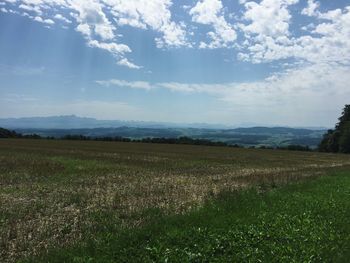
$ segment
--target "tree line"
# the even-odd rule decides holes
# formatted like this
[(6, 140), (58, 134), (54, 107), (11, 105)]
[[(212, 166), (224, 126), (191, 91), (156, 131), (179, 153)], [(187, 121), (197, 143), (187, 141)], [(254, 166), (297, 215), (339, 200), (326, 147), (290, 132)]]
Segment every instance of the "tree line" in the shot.
[(37, 139), (42, 139), (45, 138), (41, 136), (36, 134), (23, 135), (14, 131), (8, 130), (0, 127), (0, 138), (20, 138)]
[[(64, 140), (83, 141), (95, 141), (118, 142), (148, 143), (163, 144), (169, 144), (192, 145), (214, 146), (227, 147), (240, 148), (244, 148), (244, 146), (237, 144), (229, 144), (224, 142), (207, 140), (208, 139), (195, 139), (185, 136), (177, 138), (150, 138), (134, 139), (117, 136), (113, 137), (109, 136), (99, 137), (93, 137), (82, 135), (69, 135), (69, 134), (59, 138), (53, 137), (44, 137), (37, 134), (23, 135), (14, 131), (7, 130), (0, 127), (0, 138), (12, 138), (35, 139)], [(281, 147), (259, 146), (254, 146), (248, 147), (254, 149), (277, 149), (281, 150), (302, 151), (312, 151), (312, 149), (307, 146), (297, 145), (289, 145)]]
[(345, 105), (342, 113), (338, 120), (338, 122), (334, 129), (329, 130), (324, 136), (319, 146), (319, 150), (323, 152), (342, 153), (350, 153), (350, 105)]
[(67, 140), (74, 140), (97, 141), (107, 141), (124, 142), (147, 143), (168, 144), (172, 144), (195, 145), (217, 146), (236, 147), (240, 147), (237, 145), (230, 145), (224, 142), (214, 141), (203, 139), (195, 139), (185, 136), (177, 138), (152, 138), (132, 139), (118, 136), (114, 137), (92, 137), (81, 135), (66, 135), (60, 139)]

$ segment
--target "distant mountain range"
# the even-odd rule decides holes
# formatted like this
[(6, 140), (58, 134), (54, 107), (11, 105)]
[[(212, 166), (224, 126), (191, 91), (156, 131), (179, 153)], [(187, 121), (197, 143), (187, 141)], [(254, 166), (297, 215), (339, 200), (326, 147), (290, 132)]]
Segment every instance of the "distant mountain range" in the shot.
[(220, 141), (231, 145), (236, 144), (248, 147), (253, 146), (268, 146), (275, 147), (293, 145), (301, 145), (313, 148), (317, 147), (326, 131), (326, 129), (315, 129), (280, 127), (261, 127), (235, 128), (222, 125), (200, 124), (181, 124), (150, 122), (128, 121), (99, 120), (92, 118), (83, 118), (72, 115), (70, 116), (40, 117), (11, 119), (0, 119), (0, 127), (13, 130), (24, 135), (37, 134), (44, 137), (52, 137), (61, 138), (67, 135), (84, 135), (92, 138), (105, 137), (123, 137), (132, 139), (155, 138), (170, 138), (189, 137), (193, 139), (204, 139), (212, 141)]
[(0, 119), (0, 127), (11, 129), (26, 129), (30, 128), (39, 129), (65, 129), (98, 128), (114, 128), (123, 127), (146, 128), (197, 128), (220, 129), (225, 129), (230, 128), (229, 126), (218, 124), (194, 123), (190, 124), (186, 124), (162, 122), (155, 122), (133, 121), (109, 120), (99, 120), (92, 118), (83, 117), (79, 117), (74, 115), (68, 115), (66, 116), (35, 117), (15, 118), (6, 118)]
[[(36, 117), (14, 118), (0, 118), (0, 127), (11, 129), (82, 129), (105, 128), (134, 127), (132, 128), (153, 128), (157, 129), (162, 128), (186, 128), (209, 129), (222, 129), (245, 128), (260, 126), (265, 126), (257, 123), (242, 123), (238, 125), (231, 125), (233, 126), (218, 124), (196, 123), (182, 123), (160, 122), (131, 121), (111, 120), (99, 120), (94, 118), (80, 117), (73, 115), (68, 115), (64, 116)], [(321, 127), (307, 127), (307, 129), (314, 130), (324, 130), (327, 128)]]

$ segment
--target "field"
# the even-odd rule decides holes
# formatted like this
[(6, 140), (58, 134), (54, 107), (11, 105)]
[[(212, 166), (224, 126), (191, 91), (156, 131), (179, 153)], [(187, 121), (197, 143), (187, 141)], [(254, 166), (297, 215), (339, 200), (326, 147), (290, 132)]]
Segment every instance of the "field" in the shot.
[[(250, 253), (246, 237), (263, 238), (270, 232), (265, 229), (274, 229), (275, 236), (287, 218), (287, 208), (282, 206), (280, 200), (288, 200), (296, 194), (284, 184), (302, 181), (308, 183), (313, 192), (305, 186), (295, 186), (300, 193), (304, 190), (309, 194), (305, 200), (298, 194), (300, 201), (318, 201), (317, 205), (310, 202), (310, 216), (292, 218), (290, 229), (292, 237), (298, 239), (298, 234), (293, 232), (293, 224), (301, 226), (301, 234), (315, 233), (310, 240), (314, 246), (312, 251), (316, 251), (318, 242), (328, 240), (323, 234), (331, 235), (336, 246), (334, 253), (344, 248), (344, 243), (339, 242), (349, 229), (343, 229), (341, 234), (325, 225), (328, 221), (341, 225), (341, 221), (349, 212), (349, 180), (350, 156), (309, 152), (297, 152), (219, 147), (144, 144), (136, 143), (60, 141), (5, 139), (0, 142), (0, 262), (23, 260), (48, 262), (47, 257), (52, 261), (63, 262), (98, 262), (112, 262), (116, 255), (139, 253), (140, 257), (134, 261), (165, 261), (164, 255), (169, 255), (170, 262), (202, 261), (210, 256), (200, 249), (209, 245), (200, 241), (207, 235), (213, 237), (212, 242), (234, 239), (241, 233), (244, 237), (242, 241)], [(216, 229), (206, 228), (205, 224), (223, 225), (227, 218), (221, 214), (230, 215), (229, 204), (236, 204), (240, 200), (241, 206), (234, 207), (234, 211), (247, 209), (246, 214), (231, 216), (231, 224), (245, 218), (247, 221), (239, 232), (227, 232), (226, 236)], [(189, 236), (198, 237), (198, 249), (189, 247), (193, 242), (186, 241), (184, 232), (174, 223), (165, 223), (174, 221), (181, 222), (205, 221)], [(270, 226), (271, 213), (284, 209), (285, 213), (275, 219), (275, 225)], [(316, 208), (320, 209), (333, 220), (320, 218), (320, 225), (313, 216), (322, 215)], [(161, 227), (156, 231), (149, 226), (156, 225), (169, 226), (170, 234)], [(140, 242), (145, 249), (130, 250), (135, 242)], [(329, 199), (328, 193), (332, 194), (335, 207), (325, 201)], [(326, 176), (319, 183), (315, 185), (314, 177)], [(260, 195), (267, 196), (264, 205), (258, 200)], [(103, 260), (96, 250), (111, 257)], [(298, 256), (311, 256), (315, 254), (308, 251)], [(162, 236), (173, 235), (173, 243)], [(156, 237), (150, 239), (150, 228)], [(254, 225), (259, 216), (264, 220)], [(337, 220), (330, 215), (334, 209)], [(214, 214), (219, 206), (221, 213)], [(302, 211), (303, 207), (298, 208), (295, 213)], [(332, 178), (329, 174), (340, 174)], [(290, 194), (283, 195), (283, 189)], [(327, 207), (319, 206), (328, 203)], [(237, 261), (245, 259), (237, 257)], [(251, 225), (257, 228), (250, 229)]]

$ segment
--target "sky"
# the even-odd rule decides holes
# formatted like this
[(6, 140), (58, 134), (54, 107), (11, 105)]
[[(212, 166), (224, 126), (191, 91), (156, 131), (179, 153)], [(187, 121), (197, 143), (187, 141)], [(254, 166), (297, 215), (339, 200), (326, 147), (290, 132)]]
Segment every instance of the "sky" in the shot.
[(72, 115), (102, 119), (153, 121), (185, 123), (213, 123), (239, 126), (244, 124), (275, 125), (302, 127), (320, 126), (331, 127), (335, 124), (345, 104), (350, 103), (350, 0), (257, 0), (71, 0), (0, 0), (0, 118), (39, 116)]

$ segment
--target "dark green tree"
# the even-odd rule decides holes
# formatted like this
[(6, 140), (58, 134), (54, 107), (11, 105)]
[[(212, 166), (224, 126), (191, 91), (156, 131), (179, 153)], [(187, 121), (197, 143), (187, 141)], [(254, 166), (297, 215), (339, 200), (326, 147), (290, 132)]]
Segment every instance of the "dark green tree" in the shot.
[(319, 146), (319, 150), (325, 152), (333, 152), (350, 153), (350, 105), (345, 105), (344, 109), (340, 118), (334, 130), (330, 130), (325, 134), (323, 139)]
[(21, 137), (21, 135), (16, 133), (15, 131), (11, 131), (0, 127), (0, 138), (16, 138)]
[(342, 127), (341, 134), (339, 138), (339, 151), (343, 153), (350, 153), (350, 119), (349, 121), (345, 121)]

